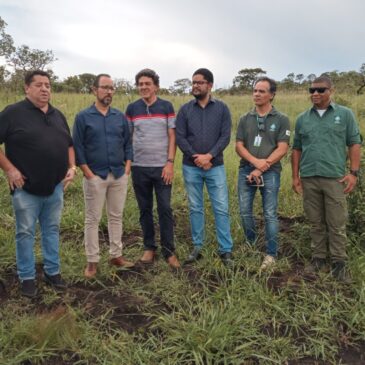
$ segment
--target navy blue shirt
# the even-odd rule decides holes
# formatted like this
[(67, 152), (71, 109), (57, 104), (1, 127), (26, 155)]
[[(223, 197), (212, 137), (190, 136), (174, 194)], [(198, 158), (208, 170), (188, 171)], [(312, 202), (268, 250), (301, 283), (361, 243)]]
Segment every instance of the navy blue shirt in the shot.
[(76, 161), (78, 165), (87, 164), (93, 173), (105, 179), (110, 171), (117, 178), (121, 177), (124, 173), (125, 161), (133, 158), (129, 127), (127, 120), (123, 113), (114, 108), (109, 108), (108, 112), (105, 116), (96, 109), (95, 105), (92, 106), (82, 111), (76, 116), (73, 131), (74, 148), (76, 153)]
[(181, 107), (176, 119), (176, 140), (177, 144), (183, 153), (183, 163), (195, 167), (193, 155), (210, 153), (213, 157), (211, 161), (213, 166), (223, 165), (223, 151), (229, 143), (231, 134), (231, 116), (228, 108), (225, 103), (217, 99), (211, 98), (208, 104), (203, 109), (196, 100), (192, 100)]

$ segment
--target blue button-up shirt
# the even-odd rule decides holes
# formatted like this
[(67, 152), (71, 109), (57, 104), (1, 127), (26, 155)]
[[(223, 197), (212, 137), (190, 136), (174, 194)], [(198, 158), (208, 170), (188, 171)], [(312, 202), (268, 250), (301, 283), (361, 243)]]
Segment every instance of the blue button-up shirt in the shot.
[(229, 143), (231, 134), (231, 116), (228, 108), (225, 103), (217, 99), (211, 98), (208, 104), (203, 109), (196, 100), (192, 100), (181, 107), (176, 119), (176, 140), (177, 144), (184, 154), (183, 159), (183, 163), (191, 166), (195, 166), (193, 156), (195, 154), (204, 154), (209, 153), (214, 157), (211, 161), (214, 166), (223, 165), (223, 151)]
[(124, 174), (125, 160), (132, 160), (133, 156), (128, 123), (126, 118), (123, 113), (114, 108), (109, 108), (108, 112), (105, 116), (96, 109), (95, 105), (92, 106), (82, 111), (76, 116), (73, 131), (74, 148), (76, 153), (76, 161), (78, 165), (87, 164), (93, 173), (105, 179), (110, 171), (116, 179), (120, 177)]

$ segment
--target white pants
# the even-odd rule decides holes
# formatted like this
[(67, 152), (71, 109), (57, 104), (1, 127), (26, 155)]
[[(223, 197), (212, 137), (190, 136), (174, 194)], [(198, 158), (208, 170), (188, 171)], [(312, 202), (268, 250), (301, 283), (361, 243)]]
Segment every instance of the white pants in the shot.
[(128, 175), (125, 174), (116, 180), (110, 172), (105, 180), (97, 176), (90, 179), (84, 178), (83, 183), (85, 207), (85, 230), (84, 235), (86, 256), (88, 262), (99, 262), (100, 258), (99, 249), (99, 241), (98, 230), (99, 224), (102, 214), (104, 204), (106, 201), (106, 209), (108, 220), (108, 229), (110, 246), (109, 253), (111, 258), (115, 258), (122, 255), (122, 217), (127, 193)]

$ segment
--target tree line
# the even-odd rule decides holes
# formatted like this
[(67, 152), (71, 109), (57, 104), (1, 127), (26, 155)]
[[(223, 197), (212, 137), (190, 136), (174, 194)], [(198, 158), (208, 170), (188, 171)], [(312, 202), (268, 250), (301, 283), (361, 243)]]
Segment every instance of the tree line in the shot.
[[(52, 87), (55, 92), (86, 93), (92, 92), (90, 91), (96, 75), (91, 73), (85, 73), (69, 76), (62, 80), (53, 72), (51, 66), (57, 59), (52, 50), (46, 50), (32, 49), (26, 45), (15, 46), (12, 36), (6, 32), (7, 23), (0, 16), (0, 56), (5, 60), (5, 64), (0, 66), (0, 86), (14, 92), (22, 90), (24, 77), (25, 73), (30, 70), (38, 69), (47, 71), (51, 75)], [(349, 71), (343, 72), (336, 70), (325, 72), (333, 81), (338, 91), (344, 91), (355, 94), (361, 94), (365, 88), (365, 62), (360, 67), (358, 71)], [(266, 75), (268, 73), (261, 68), (242, 68), (232, 80), (232, 85), (226, 88), (217, 89), (215, 92), (219, 94), (233, 94), (251, 93), (254, 80), (258, 77)], [(311, 82), (315, 79), (317, 75), (313, 74), (306, 75), (302, 74), (289, 73), (283, 80), (278, 81), (278, 90), (287, 91), (303, 91), (307, 89)], [(188, 94), (191, 89), (191, 82), (190, 78), (182, 78), (177, 80), (168, 88), (159, 89), (161, 94), (168, 94), (179, 95)], [(135, 86), (129, 81), (123, 78), (119, 78), (114, 80), (116, 91), (124, 94), (137, 93)]]

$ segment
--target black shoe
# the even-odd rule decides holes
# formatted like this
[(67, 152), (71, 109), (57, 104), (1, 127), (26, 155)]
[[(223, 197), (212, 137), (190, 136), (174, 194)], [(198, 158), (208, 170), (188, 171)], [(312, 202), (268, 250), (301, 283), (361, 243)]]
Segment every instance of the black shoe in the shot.
[(51, 276), (47, 274), (44, 271), (44, 281), (49, 285), (53, 287), (58, 290), (65, 290), (67, 287), (66, 283), (62, 279), (60, 274), (53, 275)]
[(345, 262), (341, 261), (337, 261), (339, 262), (333, 262), (332, 265), (332, 275), (340, 282), (344, 284), (350, 284), (352, 283), (352, 279), (350, 274), (346, 266)]
[(227, 252), (220, 254), (220, 257), (223, 264), (227, 267), (231, 268), (233, 267), (233, 263), (232, 254), (231, 252)]
[(200, 252), (200, 248), (196, 247), (195, 247), (188, 257), (184, 262), (184, 264), (191, 264), (201, 259), (202, 258), (202, 254)]
[(306, 274), (314, 274), (322, 270), (326, 265), (326, 259), (323, 258), (313, 257), (310, 263), (310, 264), (305, 267), (304, 272)]
[(34, 298), (37, 294), (37, 290), (36, 283), (34, 279), (27, 279), (29, 280), (25, 280), (21, 281), (21, 293), (22, 295), (30, 298)]

